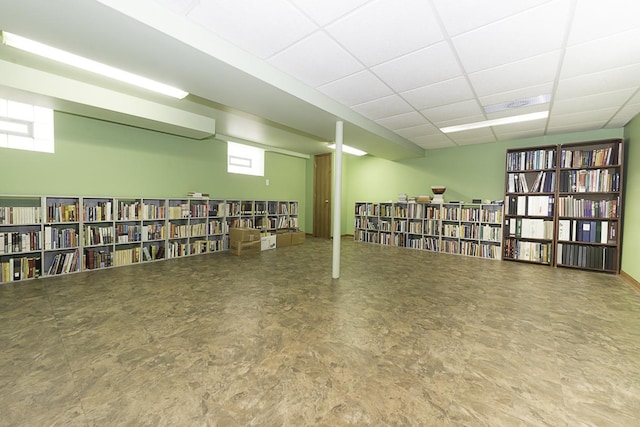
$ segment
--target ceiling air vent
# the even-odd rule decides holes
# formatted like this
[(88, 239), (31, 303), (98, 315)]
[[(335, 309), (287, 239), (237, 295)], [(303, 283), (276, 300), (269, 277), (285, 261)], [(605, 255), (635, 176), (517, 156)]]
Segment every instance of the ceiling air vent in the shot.
[(546, 95), (541, 95), (514, 100), (498, 104), (495, 104), (483, 107), (485, 114), (494, 113), (496, 112), (512, 110), (528, 106), (543, 104), (549, 103), (551, 98), (551, 94), (544, 94)]

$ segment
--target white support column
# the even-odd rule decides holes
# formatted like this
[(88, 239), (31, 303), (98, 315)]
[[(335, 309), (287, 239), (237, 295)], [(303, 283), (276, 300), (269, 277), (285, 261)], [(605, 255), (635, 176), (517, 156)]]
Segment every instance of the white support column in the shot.
[(335, 160), (334, 165), (335, 169), (334, 176), (333, 218), (333, 257), (332, 278), (336, 279), (340, 277), (341, 219), (342, 161), (343, 126), (343, 121), (336, 121), (335, 150)]

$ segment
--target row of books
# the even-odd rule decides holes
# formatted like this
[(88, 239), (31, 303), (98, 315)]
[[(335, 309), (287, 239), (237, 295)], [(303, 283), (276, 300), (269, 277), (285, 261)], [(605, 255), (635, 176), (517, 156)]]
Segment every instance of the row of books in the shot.
[(39, 277), (40, 275), (41, 261), (41, 257), (32, 257), (24, 256), (26, 257), (12, 258), (0, 260), (0, 282), (9, 282)]
[(619, 158), (620, 145), (616, 146), (611, 146), (604, 148), (598, 148), (590, 150), (562, 150), (561, 155), (561, 168), (572, 168), (593, 167), (617, 165), (619, 164)]
[(111, 252), (106, 249), (86, 249), (84, 253), (83, 259), (84, 269), (96, 269), (109, 267), (112, 265), (112, 261)]
[(138, 220), (142, 219), (145, 220), (164, 219), (166, 214), (166, 209), (163, 202), (159, 201), (155, 203), (148, 203), (137, 201), (119, 201), (116, 205), (116, 219), (121, 221), (128, 220)]
[(141, 250), (138, 246), (133, 248), (123, 249), (119, 249), (114, 251), (112, 259), (113, 259), (113, 265), (118, 266), (127, 265), (140, 262)]
[(41, 207), (0, 207), (0, 225), (15, 225), (36, 224), (41, 222)]
[(551, 243), (535, 242), (523, 241), (510, 238), (505, 241), (504, 254), (505, 258), (517, 260), (531, 261), (543, 263), (550, 263), (551, 261), (552, 252)]
[[(531, 177), (524, 173), (509, 173), (507, 176), (507, 192), (512, 193), (528, 193), (549, 192), (553, 192), (555, 188), (555, 172), (547, 171), (539, 171), (535, 178)], [(527, 180), (533, 178), (531, 182)]]
[(592, 246), (563, 243), (559, 243), (557, 250), (557, 264), (562, 265), (601, 270), (615, 271), (617, 263), (617, 249), (613, 247), (601, 246)]
[(47, 275), (51, 276), (52, 275), (64, 274), (72, 272), (79, 271), (79, 266), (78, 261), (79, 254), (77, 249), (69, 252), (61, 252), (56, 254), (52, 259), (47, 269)]
[(571, 195), (559, 197), (558, 212), (560, 217), (566, 216), (567, 217), (602, 218), (618, 218), (619, 214), (619, 196), (609, 200), (600, 200), (578, 199)]
[(545, 169), (551, 169), (555, 168), (556, 149), (538, 149), (519, 152), (511, 152), (507, 153), (507, 170), (510, 171), (534, 170)]
[(527, 239), (541, 239), (550, 240), (554, 238), (553, 233), (553, 221), (537, 218), (510, 218), (506, 225), (505, 233), (511, 237)]
[(53, 226), (45, 226), (44, 229), (45, 250), (59, 249), (64, 248), (73, 248), (79, 246), (79, 241), (78, 234), (75, 228), (60, 228)]
[(111, 221), (113, 220), (113, 209), (111, 201), (99, 201), (94, 205), (85, 205), (83, 208), (83, 221), (88, 222)]
[(116, 242), (118, 243), (139, 242), (142, 237), (142, 227), (138, 225), (126, 224), (117, 224), (115, 228), (116, 236)]
[(23, 252), (36, 251), (41, 249), (41, 231), (29, 231), (27, 232), (0, 232), (0, 254), (7, 254)]
[(517, 195), (519, 196), (512, 195), (507, 197), (506, 204), (507, 213), (510, 215), (531, 216), (553, 216), (555, 199), (553, 195), (539, 195), (533, 196)]
[(617, 244), (618, 222), (614, 220), (610, 221), (592, 220), (576, 220), (562, 219), (558, 221), (558, 241), (571, 241), (606, 244)]
[(75, 222), (79, 221), (79, 206), (78, 201), (74, 203), (54, 203), (47, 205), (47, 220), (49, 223), (66, 222)]
[(560, 176), (559, 189), (560, 192), (618, 192), (620, 189), (620, 172), (607, 169), (600, 169), (586, 170), (582, 170), (562, 171)]
[(107, 226), (85, 226), (83, 232), (83, 238), (85, 246), (96, 245), (102, 245), (111, 244), (115, 242), (114, 235), (114, 231), (113, 227)]

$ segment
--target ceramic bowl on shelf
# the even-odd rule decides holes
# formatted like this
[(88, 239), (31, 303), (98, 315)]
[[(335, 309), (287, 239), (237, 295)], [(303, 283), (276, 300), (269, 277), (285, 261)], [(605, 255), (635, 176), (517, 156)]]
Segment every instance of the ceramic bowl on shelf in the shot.
[(445, 193), (446, 189), (446, 187), (444, 186), (432, 186), (431, 189), (433, 193), (433, 194), (440, 195)]

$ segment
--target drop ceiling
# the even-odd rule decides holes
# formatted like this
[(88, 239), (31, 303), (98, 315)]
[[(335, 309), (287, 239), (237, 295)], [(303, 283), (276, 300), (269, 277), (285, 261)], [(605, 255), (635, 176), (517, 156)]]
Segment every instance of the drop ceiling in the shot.
[[(577, 131), (622, 127), (640, 111), (640, 4), (637, 0), (484, 0), (137, 0), (62, 0), (54, 2), (24, 0), (0, 4), (0, 29), (10, 31), (177, 86), (192, 93), (186, 100), (171, 104), (178, 108), (207, 107), (215, 117), (217, 132), (306, 154), (326, 152), (325, 143), (334, 139), (335, 120), (345, 120), (345, 143), (388, 159), (422, 156), (425, 150)], [(549, 109), (548, 119), (446, 134), (439, 128)], [(482, 107), (548, 94), (552, 95), (550, 104), (524, 106), (488, 114)]]

